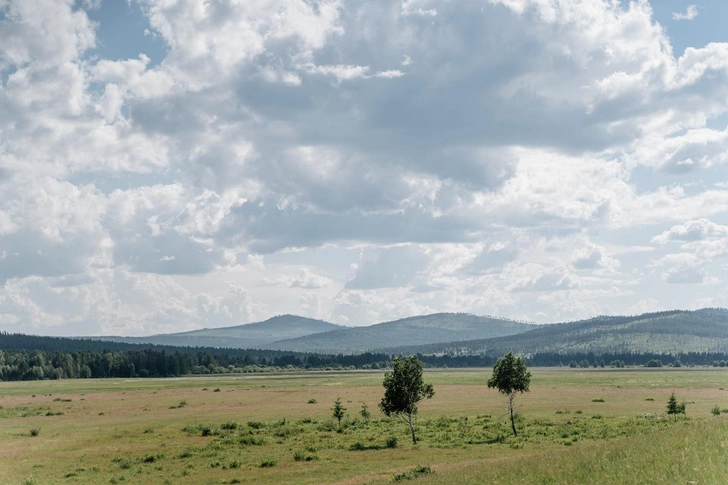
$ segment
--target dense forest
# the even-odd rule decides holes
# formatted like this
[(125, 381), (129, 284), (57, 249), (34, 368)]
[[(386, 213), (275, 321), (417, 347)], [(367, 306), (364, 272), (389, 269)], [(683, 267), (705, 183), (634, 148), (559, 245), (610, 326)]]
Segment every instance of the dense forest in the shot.
[[(0, 332), (0, 381), (79, 378), (130, 377), (169, 377), (194, 374), (241, 373), (315, 369), (375, 369), (388, 368), (394, 355), (380, 353), (366, 353), (355, 355), (331, 355), (277, 351), (205, 348), (150, 346), (54, 337), (42, 337)], [(610, 367), (637, 366), (668, 366), (709, 365), (725, 367), (728, 363), (728, 354), (691, 352), (677, 355), (649, 353), (610, 353), (598, 354), (590, 353), (536, 353), (526, 360), (530, 366)], [(421, 361), (428, 367), (456, 368), (461, 367), (489, 367), (495, 364), (496, 357), (478, 355), (448, 356), (419, 355)]]

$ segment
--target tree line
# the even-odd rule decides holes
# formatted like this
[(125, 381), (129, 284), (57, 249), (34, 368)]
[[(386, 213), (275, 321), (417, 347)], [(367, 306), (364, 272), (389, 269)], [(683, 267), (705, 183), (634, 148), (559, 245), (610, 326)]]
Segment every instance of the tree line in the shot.
[(210, 374), (264, 372), (298, 369), (345, 369), (387, 367), (390, 357), (383, 354), (371, 354), (352, 356), (324, 356), (316, 355), (300, 356), (283, 354), (266, 357), (254, 353), (234, 356), (207, 352), (187, 353), (177, 351), (171, 354), (165, 350), (144, 349), (132, 351), (109, 351), (94, 352), (88, 351), (0, 350), (0, 381), (85, 378), (173, 377), (192, 374)]
[[(270, 350), (182, 347), (119, 343), (94, 340), (56, 337), (42, 337), (0, 332), (0, 380), (6, 381), (75, 378), (136, 377), (172, 377), (191, 374), (209, 374), (263, 372), (297, 369), (390, 369), (396, 356), (382, 353), (367, 353), (352, 355), (331, 355)], [(691, 352), (677, 355), (646, 353), (638, 354), (622, 353), (595, 354), (591, 353), (540, 353), (527, 356), (526, 361), (529, 366), (620, 367), (627, 365), (699, 365), (728, 366), (728, 354)], [(426, 367), (456, 368), (461, 367), (492, 367), (498, 359), (487, 355), (418, 355), (418, 359)]]

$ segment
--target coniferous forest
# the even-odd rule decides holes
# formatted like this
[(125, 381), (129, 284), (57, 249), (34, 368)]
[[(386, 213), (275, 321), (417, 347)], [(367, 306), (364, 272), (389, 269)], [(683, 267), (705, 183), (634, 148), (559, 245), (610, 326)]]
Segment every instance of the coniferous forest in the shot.
[[(121, 377), (170, 377), (195, 374), (243, 373), (300, 370), (373, 369), (388, 368), (395, 356), (382, 353), (365, 353), (354, 355), (333, 355), (264, 350), (178, 347), (129, 344), (83, 339), (33, 336), (21, 334), (0, 333), (0, 381)], [(701, 353), (691, 352), (677, 355), (649, 353), (537, 353), (526, 357), (529, 366), (567, 366), (575, 368), (641, 366), (683, 366), (696, 365), (725, 367), (728, 363), (728, 353)], [(480, 355), (418, 355), (425, 366), (433, 368), (490, 367), (496, 362), (494, 357)]]

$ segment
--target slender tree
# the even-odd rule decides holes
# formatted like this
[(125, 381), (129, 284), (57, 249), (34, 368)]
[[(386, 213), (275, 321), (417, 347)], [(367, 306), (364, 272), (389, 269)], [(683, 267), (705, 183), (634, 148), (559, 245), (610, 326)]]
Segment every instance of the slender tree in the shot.
[(489, 388), (496, 388), (499, 392), (507, 397), (507, 406), (513, 433), (517, 436), (515, 424), (514, 407), (514, 400), (517, 393), (529, 392), (531, 374), (527, 369), (524, 357), (515, 357), (511, 351), (501, 359), (497, 361), (493, 369), (492, 377), (488, 380), (487, 384)]
[(385, 389), (385, 394), (381, 401), (379, 406), (382, 412), (388, 416), (396, 415), (408, 424), (414, 445), (417, 442), (413, 420), (418, 411), (417, 404), (423, 399), (433, 398), (434, 390), (432, 385), (423, 382), (423, 366), (417, 356), (403, 358), (395, 358), (393, 362), (393, 370), (385, 374), (383, 385)]
[(364, 420), (366, 424), (370, 424), (369, 423), (371, 417), (371, 413), (368, 409), (368, 407), (366, 403), (362, 403), (362, 407), (360, 411), (360, 415)]
[(346, 408), (342, 405), (340, 396), (335, 401), (334, 406), (332, 409), (333, 413), (333, 417), (338, 420), (339, 431), (342, 431), (341, 425), (341, 421), (345, 415)]

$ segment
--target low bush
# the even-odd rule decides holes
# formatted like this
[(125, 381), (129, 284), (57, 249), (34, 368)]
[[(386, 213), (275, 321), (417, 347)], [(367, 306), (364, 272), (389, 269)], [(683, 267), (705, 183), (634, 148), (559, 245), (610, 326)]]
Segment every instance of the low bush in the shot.
[(404, 480), (409, 480), (417, 478), (424, 475), (432, 474), (435, 472), (428, 466), (418, 466), (413, 469), (399, 474), (395, 474), (392, 478), (392, 481), (396, 482)]
[(398, 444), (398, 438), (395, 436), (391, 436), (387, 438), (385, 443), (387, 448), (392, 449), (396, 448)]

